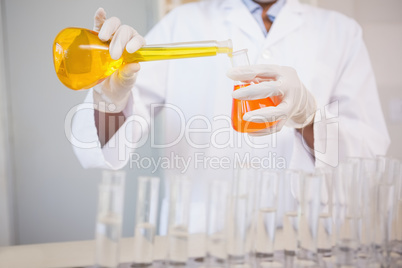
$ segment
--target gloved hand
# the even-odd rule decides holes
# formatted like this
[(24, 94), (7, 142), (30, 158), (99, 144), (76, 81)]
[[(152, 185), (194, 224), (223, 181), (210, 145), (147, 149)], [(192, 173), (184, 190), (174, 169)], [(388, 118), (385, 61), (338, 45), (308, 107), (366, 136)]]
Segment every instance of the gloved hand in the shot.
[(232, 68), (228, 71), (227, 76), (235, 81), (252, 82), (256, 83), (249, 86), (238, 89), (231, 94), (233, 98), (241, 100), (255, 100), (269, 97), (278, 96), (281, 101), (277, 106), (267, 107), (255, 110), (244, 114), (243, 120), (260, 123), (263, 122), (273, 122), (278, 121), (277, 124), (271, 127), (257, 132), (251, 133), (251, 135), (265, 135), (280, 131), (284, 125), (294, 128), (302, 128), (312, 123), (316, 109), (316, 102), (314, 96), (308, 91), (300, 80), (295, 70), (291, 67), (274, 65), (253, 65), (251, 66), (244, 66)]
[[(126, 106), (130, 96), (130, 92), (136, 80), (136, 75), (140, 68), (138, 63), (123, 64), (118, 70), (102, 82), (94, 87), (93, 96), (96, 109), (102, 112), (113, 113), (121, 112)], [(121, 25), (120, 19), (113, 17), (106, 19), (106, 13), (103, 8), (99, 8), (95, 13), (93, 30), (99, 32), (98, 36), (100, 40), (105, 41), (111, 40), (109, 48), (109, 52), (112, 58), (116, 60), (120, 58), (125, 49), (131, 54), (146, 44), (144, 38), (140, 35), (132, 27), (125, 25)]]

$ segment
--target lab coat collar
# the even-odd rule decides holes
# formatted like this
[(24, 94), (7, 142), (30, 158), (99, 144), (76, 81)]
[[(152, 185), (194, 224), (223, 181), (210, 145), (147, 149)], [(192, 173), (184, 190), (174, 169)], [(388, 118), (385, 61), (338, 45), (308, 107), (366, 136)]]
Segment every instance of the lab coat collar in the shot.
[[(282, 9), (271, 28), (266, 41), (266, 45), (271, 45), (280, 40), (293, 31), (300, 27), (302, 23), (302, 17), (305, 10), (304, 6), (297, 0), (287, 0), (285, 5)], [(225, 12), (225, 20), (238, 26), (242, 31), (253, 39), (264, 38), (264, 36), (257, 23), (244, 4), (242, 0), (220, 0), (220, 6)]]
[(235, 25), (253, 40), (257, 39), (263, 39), (264, 35), (259, 26), (257, 22), (244, 4), (242, 0), (221, 0), (221, 7), (224, 13), (224, 19), (231, 24)]

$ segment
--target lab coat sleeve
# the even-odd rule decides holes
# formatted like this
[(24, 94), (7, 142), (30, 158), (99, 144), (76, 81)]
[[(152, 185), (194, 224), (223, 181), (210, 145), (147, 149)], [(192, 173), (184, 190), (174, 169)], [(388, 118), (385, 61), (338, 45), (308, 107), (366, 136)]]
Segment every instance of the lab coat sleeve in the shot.
[[(130, 94), (138, 96), (131, 96), (129, 101), (123, 112), (127, 118), (124, 123), (116, 133), (103, 148), (101, 147), (97, 131), (95, 124), (93, 99), (92, 90), (90, 90), (83, 104), (79, 105), (75, 113), (72, 121), (71, 130), (70, 141), (73, 145), (73, 149), (81, 164), (85, 168), (121, 169), (129, 159), (130, 152), (136, 148), (142, 145), (146, 136), (148, 128), (149, 116), (144, 105), (134, 105), (134, 99), (140, 102), (140, 97), (135, 91)], [(129, 133), (132, 135), (127, 135)]]
[[(126, 118), (125, 122), (110, 140), (102, 148), (100, 144), (95, 123), (92, 90), (90, 90), (83, 104), (79, 106), (72, 119), (70, 140), (73, 146), (74, 151), (78, 159), (84, 168), (121, 169), (126, 165), (130, 158), (130, 154), (137, 148), (141, 147), (147, 140), (151, 122), (152, 109), (152, 104), (159, 104), (164, 102), (166, 88), (167, 70), (169, 65), (168, 61), (151, 62), (141, 63), (141, 69), (127, 105), (123, 112)], [(169, 16), (155, 26), (148, 34), (145, 38), (148, 44), (159, 43), (169, 43), (169, 20)]]
[(354, 27), (345, 49), (337, 77), (331, 96), (329, 103), (320, 107), (315, 116), (314, 129), (314, 153), (317, 167), (328, 165), (335, 166), (341, 161), (349, 157), (374, 157), (378, 155), (386, 154), (390, 141), (379, 99), (375, 78), (367, 50), (362, 37), (362, 31), (360, 27), (357, 23), (353, 22)]

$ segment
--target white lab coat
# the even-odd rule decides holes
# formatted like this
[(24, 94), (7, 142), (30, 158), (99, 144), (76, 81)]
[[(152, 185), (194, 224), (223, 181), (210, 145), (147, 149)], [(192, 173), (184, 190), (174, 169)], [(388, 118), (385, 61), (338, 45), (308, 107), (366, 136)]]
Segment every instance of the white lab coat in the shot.
[[(73, 134), (76, 142), (81, 142), (80, 148), (74, 146), (77, 156), (85, 168), (97, 167), (118, 169), (127, 164), (127, 154), (133, 150), (119, 150), (115, 143), (136, 145), (130, 141), (140, 141), (148, 125), (144, 123), (150, 120), (150, 104), (163, 103), (180, 107), (181, 113), (170, 108), (163, 111), (164, 124), (157, 129), (156, 133), (168, 142), (174, 141), (184, 128), (178, 117), (183, 116), (187, 127), (204, 129), (204, 133), (192, 133), (162, 151), (168, 156), (172, 154), (194, 160), (199, 156), (206, 162), (204, 157), (229, 158), (231, 163), (236, 157), (244, 160), (245, 156), (265, 158), (264, 167), (312, 170), (315, 165), (337, 165), (338, 161), (350, 156), (369, 157), (385, 153), (390, 142), (380, 105), (373, 72), (367, 51), (362, 38), (362, 30), (356, 22), (338, 13), (301, 4), (296, 0), (288, 0), (273, 24), (266, 38), (255, 20), (240, 0), (208, 0), (181, 6), (171, 12), (152, 29), (145, 38), (149, 44), (191, 41), (232, 39), (234, 50), (247, 48), (251, 64), (273, 64), (291, 66), (296, 69), (303, 83), (313, 94), (321, 111), (317, 112), (314, 125), (315, 145), (315, 159), (304, 144), (301, 136), (293, 129), (285, 127), (277, 134), (254, 139), (253, 142), (267, 146), (261, 149), (253, 149), (247, 142), (248, 136), (231, 131), (228, 121), (231, 111), (233, 83), (225, 74), (230, 66), (230, 60), (224, 56), (143, 63), (130, 101), (124, 112), (127, 116), (134, 115), (145, 119), (142, 127), (126, 122), (124, 126), (103, 149), (92, 142), (98, 140), (95, 128), (92, 109), (86, 109), (76, 114), (73, 123)], [(220, 168), (209, 164), (205, 166), (193, 163), (185, 172), (195, 180), (195, 190), (192, 196), (196, 203), (205, 200), (205, 179), (212, 176), (229, 177), (233, 166)], [(210, 126), (202, 119), (196, 119), (195, 115), (210, 119)], [(85, 102), (92, 102), (91, 90)], [(168, 169), (183, 172), (182, 167)]]

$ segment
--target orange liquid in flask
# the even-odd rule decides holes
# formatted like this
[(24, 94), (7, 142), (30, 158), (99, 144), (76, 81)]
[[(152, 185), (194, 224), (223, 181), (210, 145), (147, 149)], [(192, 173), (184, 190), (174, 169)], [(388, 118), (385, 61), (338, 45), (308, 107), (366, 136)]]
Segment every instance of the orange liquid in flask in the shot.
[[(250, 133), (262, 130), (270, 127), (276, 124), (278, 121), (272, 122), (257, 123), (243, 120), (244, 114), (251, 111), (263, 108), (273, 106), (277, 106), (279, 103), (279, 99), (276, 97), (271, 98), (270, 97), (262, 99), (242, 101), (244, 100), (233, 99), (231, 121), (232, 119), (232, 127), (238, 132), (246, 133)], [(234, 90), (245, 87), (251, 85), (249, 84), (234, 85)]]

